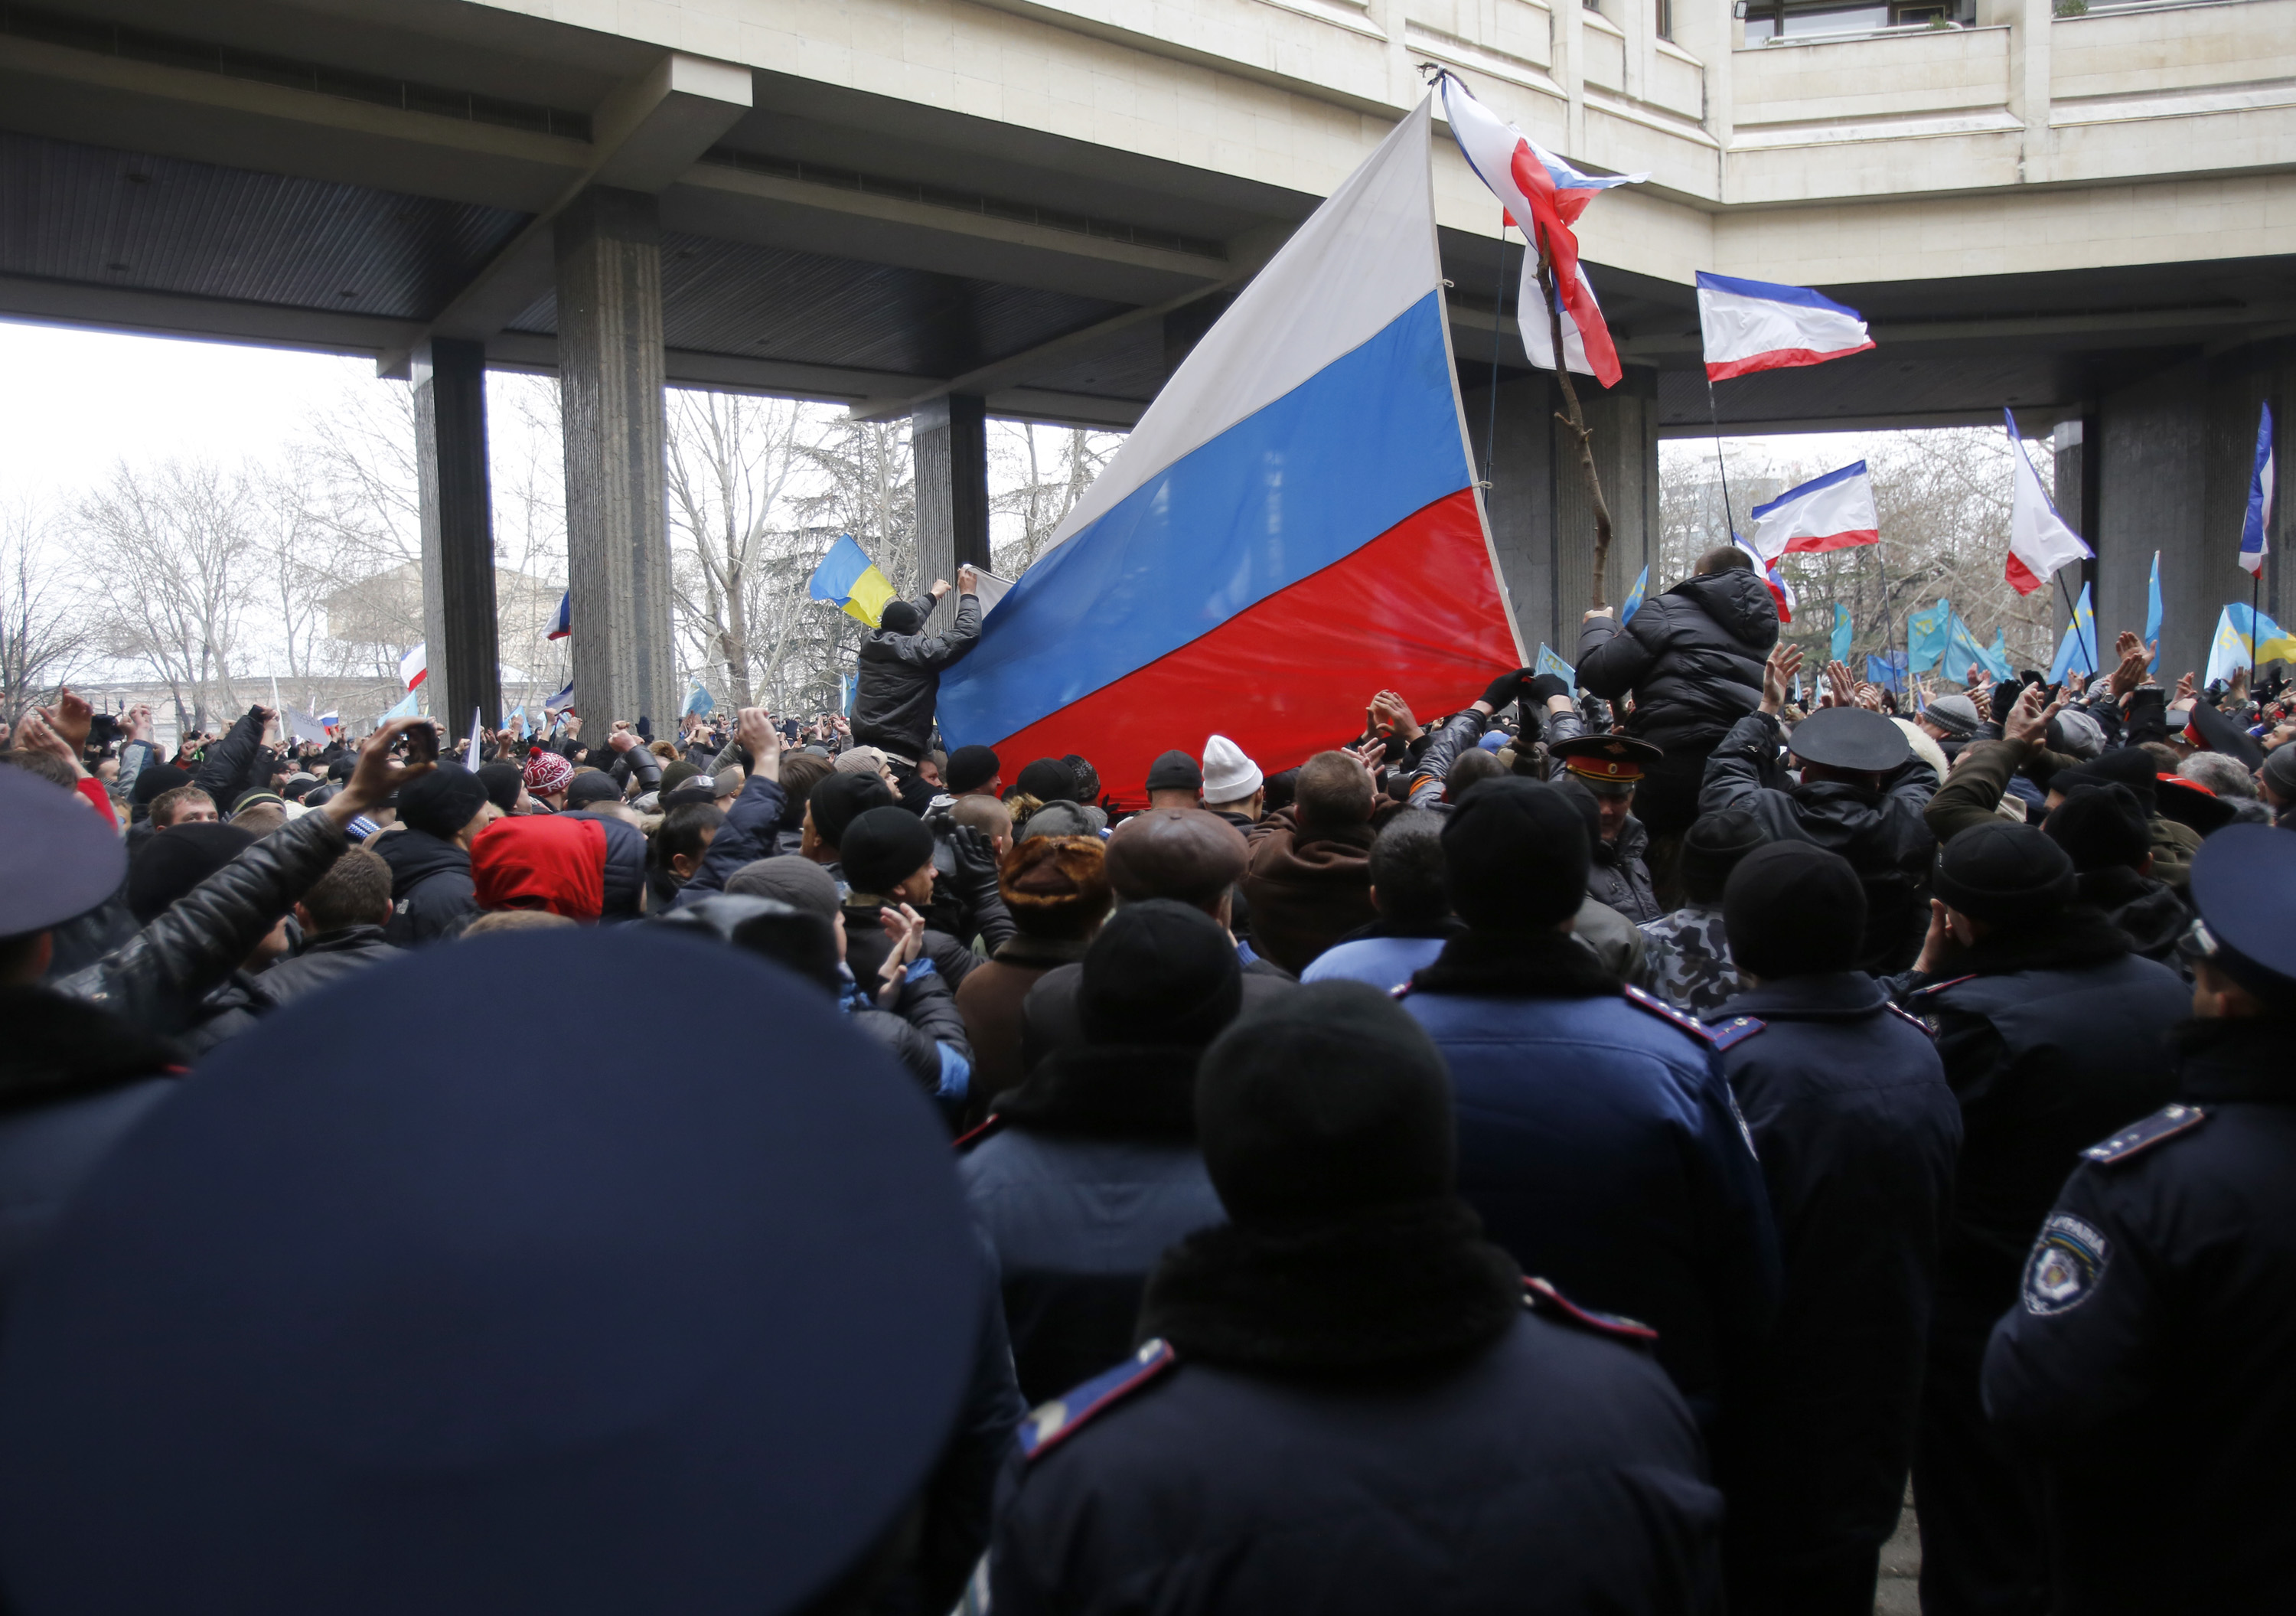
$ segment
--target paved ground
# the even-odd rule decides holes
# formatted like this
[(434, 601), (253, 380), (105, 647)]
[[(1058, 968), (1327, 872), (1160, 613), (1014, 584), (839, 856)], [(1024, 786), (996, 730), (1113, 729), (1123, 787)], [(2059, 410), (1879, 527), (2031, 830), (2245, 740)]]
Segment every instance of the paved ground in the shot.
[(1918, 1616), (1917, 1584), (1921, 1558), (1915, 1509), (1910, 1487), (1896, 1534), (1883, 1547), (1874, 1609), (1875, 1616)]

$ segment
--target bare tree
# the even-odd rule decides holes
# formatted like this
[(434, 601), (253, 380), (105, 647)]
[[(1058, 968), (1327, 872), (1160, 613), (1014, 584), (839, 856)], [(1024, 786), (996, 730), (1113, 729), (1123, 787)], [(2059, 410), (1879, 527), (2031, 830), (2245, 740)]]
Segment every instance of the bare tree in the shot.
[(992, 553), (995, 570), (1006, 578), (1016, 578), (1043, 554), (1056, 529), (1123, 441), (1120, 434), (1041, 426), (1034, 422), (996, 422), (991, 446), (992, 466), (1012, 483), (992, 500)]
[(259, 571), (247, 480), (205, 462), (171, 461), (138, 470), (120, 462), (105, 485), (84, 497), (78, 514), (85, 559), (99, 605), (95, 619), (105, 650), (146, 669), (168, 689), (180, 721), (193, 730), (204, 727), (210, 696), (236, 707), (231, 669)]
[(87, 619), (72, 585), (72, 570), (56, 564), (48, 516), (25, 501), (0, 509), (0, 720), (12, 726), (40, 699), (43, 686), (57, 681), (88, 644)]
[[(793, 480), (811, 464), (803, 449), (822, 434), (796, 402), (674, 390), (669, 396), (667, 441), (667, 483), (676, 600), (689, 633), (700, 642), (701, 663), (722, 669), (723, 687), (737, 706), (754, 705), (750, 668), (759, 653), (772, 668), (787, 648), (769, 621), (752, 627), (752, 605), (763, 568), (775, 546), (774, 517), (782, 513)], [(766, 644), (758, 644), (755, 628), (768, 628)]]

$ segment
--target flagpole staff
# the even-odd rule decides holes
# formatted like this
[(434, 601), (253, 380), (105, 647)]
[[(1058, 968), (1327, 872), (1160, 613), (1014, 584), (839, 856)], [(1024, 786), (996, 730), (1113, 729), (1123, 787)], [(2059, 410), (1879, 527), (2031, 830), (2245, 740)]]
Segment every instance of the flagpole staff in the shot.
[(1603, 580), (1612, 535), (1611, 521), (1591, 448), (1591, 430), (1586, 425), (1568, 366), (1550, 255), (1542, 228), (1540, 232), (1538, 276), (1549, 322), (1555, 375), (1562, 391), (1566, 409), (1554, 416), (1574, 436), (1593, 510), (1596, 533), (1592, 568), (1592, 607), (1599, 611), (1606, 608)]

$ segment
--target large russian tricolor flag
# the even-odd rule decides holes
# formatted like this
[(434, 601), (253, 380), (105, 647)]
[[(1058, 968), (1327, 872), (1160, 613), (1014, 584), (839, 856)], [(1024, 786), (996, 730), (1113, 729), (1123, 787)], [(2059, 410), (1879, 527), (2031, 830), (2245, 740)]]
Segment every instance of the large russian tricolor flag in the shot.
[(1474, 482), (1450, 350), (1432, 209), (1428, 103), (1423, 103), (1297, 232), (1186, 359), (1056, 535), (1056, 545), (1011, 587), (972, 653), (941, 676), (939, 722), (952, 744), (988, 743), (1007, 759), (1007, 775), (1037, 756), (1087, 756), (1120, 806), (1144, 804), (1145, 772), (1158, 753), (1226, 734), (1271, 774), (1360, 735), (1371, 695), (1392, 686), (1430, 713), (1466, 705), (1496, 672), (1525, 660), (1499, 582)]

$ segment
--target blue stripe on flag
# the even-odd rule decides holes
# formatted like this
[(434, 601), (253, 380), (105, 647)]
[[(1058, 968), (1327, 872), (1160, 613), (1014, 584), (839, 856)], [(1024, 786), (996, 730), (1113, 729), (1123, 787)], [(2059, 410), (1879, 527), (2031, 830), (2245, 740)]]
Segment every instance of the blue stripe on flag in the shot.
[(1789, 490), (1769, 503), (1755, 507), (1750, 514), (1757, 523), (1768, 513), (1816, 492), (1866, 474), (1867, 463), (1862, 460), (1821, 476)]
[(945, 731), (1002, 738), (1181, 648), (1242, 611), (1334, 563), (1425, 507), (1471, 483), (1436, 295), (1431, 292), (1375, 336), (1286, 394), (1173, 463), (1029, 570), (1004, 597), (972, 654), (943, 674), (939, 700)]
[(1859, 312), (1833, 300), (1810, 289), (1793, 285), (1746, 280), (1701, 271), (1695, 272), (1697, 286), (1749, 298), (1830, 310), (1862, 319)]

